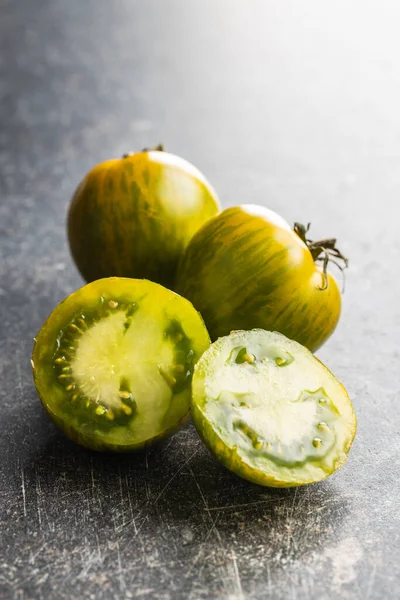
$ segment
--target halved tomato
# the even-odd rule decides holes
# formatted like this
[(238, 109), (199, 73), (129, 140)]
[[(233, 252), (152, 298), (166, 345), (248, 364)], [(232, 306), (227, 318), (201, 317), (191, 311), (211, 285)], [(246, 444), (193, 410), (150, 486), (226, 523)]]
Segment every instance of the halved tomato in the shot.
[(240, 331), (219, 339), (207, 349), (196, 365), (192, 385), (192, 418), (201, 437), (213, 454), (229, 469), (238, 475), (255, 483), (275, 487), (288, 487), (309, 484), (325, 479), (345, 463), (356, 432), (356, 419), (352, 405), (345, 389), (327, 368), (304, 347), (280, 334), (260, 330)]
[(201, 317), (187, 300), (153, 282), (123, 278), (110, 278), (96, 281), (81, 288), (58, 305), (46, 321), (35, 339), (32, 361), (34, 380), (40, 399), (51, 418), (69, 437), (79, 444), (98, 450), (128, 451), (143, 447), (170, 434), (180, 427), (189, 417), (192, 375), (195, 364), (209, 344), (209, 337)]

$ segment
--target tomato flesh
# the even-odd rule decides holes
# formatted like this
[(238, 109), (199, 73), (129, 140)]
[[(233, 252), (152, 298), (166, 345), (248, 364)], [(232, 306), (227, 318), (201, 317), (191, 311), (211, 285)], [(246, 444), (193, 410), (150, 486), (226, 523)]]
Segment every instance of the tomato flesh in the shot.
[(201, 318), (188, 301), (157, 284), (143, 280), (111, 278), (94, 282), (78, 290), (58, 306), (43, 326), (36, 339), (32, 360), (35, 383), (40, 397), (47, 411), (57, 424), (75, 441), (95, 449), (129, 450), (141, 447), (172, 432), (187, 418), (190, 406), (190, 386), (194, 365), (209, 343), (208, 335)]
[(206, 444), (219, 460), (235, 473), (256, 483), (277, 487), (287, 487), (308, 484), (324, 479), (344, 464), (355, 434), (356, 424), (353, 408), (345, 389), (329, 371), (304, 347), (280, 334), (259, 330), (235, 332), (215, 342), (204, 354), (196, 366), (193, 380), (192, 413), (196, 427)]

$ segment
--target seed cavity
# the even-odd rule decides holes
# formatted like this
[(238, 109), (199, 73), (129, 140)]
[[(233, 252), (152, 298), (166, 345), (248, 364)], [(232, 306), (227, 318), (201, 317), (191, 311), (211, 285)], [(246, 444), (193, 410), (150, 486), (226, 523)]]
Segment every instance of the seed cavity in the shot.
[(275, 359), (275, 364), (279, 367), (284, 367), (289, 365), (294, 361), (294, 357), (287, 351), (282, 349), (279, 350), (279, 354)]
[(105, 414), (106, 418), (111, 421), (115, 419), (114, 414), (112, 410), (110, 409), (109, 408)]
[(317, 427), (319, 428), (317, 429), (323, 432), (328, 432), (330, 429), (327, 423), (325, 422), (320, 422)]
[(262, 441), (261, 441), (257, 432), (244, 421), (240, 419), (238, 419), (233, 422), (233, 428), (239, 430), (247, 437), (248, 437), (252, 445), (256, 449), (261, 449), (263, 445)]
[(235, 348), (233, 351), (233, 353), (237, 351), (237, 353), (235, 361), (236, 364), (242, 364), (244, 363), (253, 364), (257, 361), (254, 355), (248, 353), (246, 347), (239, 348), (241, 349)]
[(126, 311), (126, 319), (124, 323), (124, 333), (126, 333), (132, 323), (132, 319), (134, 314), (137, 310), (138, 308), (137, 304), (133, 301), (128, 307)]
[(166, 318), (168, 318), (168, 324), (164, 331), (164, 338), (170, 341), (173, 351), (173, 365), (159, 365), (160, 373), (171, 388), (172, 388), (175, 395), (190, 386), (190, 377), (193, 371), (196, 355), (192, 347), (192, 343), (186, 334), (179, 320), (177, 319), (170, 319), (166, 313)]
[(246, 354), (243, 355), (244, 362), (245, 361), (250, 364), (253, 364), (255, 362), (255, 358), (254, 355), (246, 353)]
[(120, 408), (123, 413), (127, 416), (131, 416), (135, 412), (136, 408), (136, 403), (132, 393), (130, 390), (130, 384), (129, 380), (125, 377), (121, 377), (120, 381), (119, 392), (119, 397), (121, 400)]
[(138, 308), (137, 303), (134, 302), (130, 304), (126, 312), (126, 316), (128, 317), (132, 317), (137, 310)]
[(158, 368), (161, 375), (169, 387), (173, 388), (177, 382), (176, 378), (171, 375), (162, 365), (158, 365)]

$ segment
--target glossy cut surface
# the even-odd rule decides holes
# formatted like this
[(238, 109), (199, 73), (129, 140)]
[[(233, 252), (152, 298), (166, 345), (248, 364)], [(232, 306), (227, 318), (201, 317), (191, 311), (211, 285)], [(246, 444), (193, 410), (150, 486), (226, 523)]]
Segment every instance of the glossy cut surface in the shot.
[(194, 365), (209, 344), (209, 337), (201, 318), (189, 302), (159, 285), (149, 281), (120, 278), (108, 278), (91, 283), (72, 294), (55, 309), (46, 321), (35, 339), (32, 361), (34, 380), (40, 399), (51, 418), (69, 437), (78, 443), (96, 450), (128, 451), (143, 447), (170, 434), (186, 421), (189, 412), (190, 388)]
[(111, 276), (120, 276), (149, 279), (172, 288), (178, 262), (191, 237), (206, 220), (218, 212), (219, 204), (216, 194), (199, 170), (185, 160), (166, 152), (158, 151), (146, 151), (103, 162), (92, 169), (79, 185), (72, 199), (68, 216), (68, 235), (72, 256), (83, 277), (88, 281)]
[(179, 293), (188, 298), (202, 314), (212, 339), (229, 334), (231, 330), (259, 328), (278, 331), (304, 345), (313, 351), (322, 345), (335, 329), (341, 311), (341, 295), (335, 278), (328, 272), (328, 286), (324, 289), (324, 279), (320, 266), (316, 265), (308, 248), (282, 217), (264, 207), (253, 205), (243, 205), (226, 209), (210, 220), (195, 234), (188, 246), (178, 273), (176, 288)]
[(192, 416), (198, 432), (212, 453), (229, 469), (241, 477), (262, 485), (276, 487), (291, 487), (314, 483), (328, 477), (345, 463), (356, 432), (356, 419), (351, 402), (345, 389), (325, 366), (304, 347), (280, 334), (259, 330), (234, 332), (211, 345), (196, 365), (193, 379)]

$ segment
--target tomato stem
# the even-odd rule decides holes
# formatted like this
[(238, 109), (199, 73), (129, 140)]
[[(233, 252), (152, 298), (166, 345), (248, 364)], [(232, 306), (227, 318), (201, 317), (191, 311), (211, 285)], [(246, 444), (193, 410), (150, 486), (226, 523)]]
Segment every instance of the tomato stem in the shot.
[(323, 262), (323, 267), (322, 271), (323, 275), (323, 284), (319, 289), (324, 290), (328, 288), (328, 282), (327, 269), (329, 262), (331, 262), (338, 267), (344, 275), (344, 269), (348, 267), (348, 260), (340, 251), (336, 246), (336, 238), (327, 238), (314, 242), (306, 237), (312, 223), (308, 223), (307, 226), (296, 222), (294, 225), (294, 231), (307, 246), (308, 247), (313, 258), (314, 262)]
[[(161, 152), (165, 151), (164, 149), (164, 145), (160, 143), (155, 146), (150, 148), (144, 148), (141, 152), (161, 151)], [(123, 154), (122, 158), (128, 158), (137, 153), (133, 152), (130, 152), (132, 153), (127, 153)]]
[(141, 151), (144, 152), (157, 151), (161, 151), (161, 152), (165, 151), (164, 146), (162, 143), (160, 143), (156, 145), (156, 146), (148, 148), (145, 148)]

